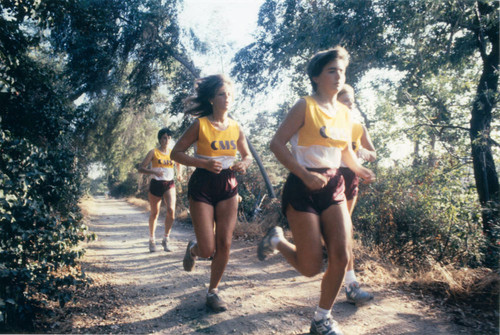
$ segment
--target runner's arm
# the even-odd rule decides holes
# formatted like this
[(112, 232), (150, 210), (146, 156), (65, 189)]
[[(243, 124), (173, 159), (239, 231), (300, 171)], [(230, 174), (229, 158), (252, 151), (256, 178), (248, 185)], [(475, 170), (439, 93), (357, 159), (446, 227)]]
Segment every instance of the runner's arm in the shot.
[(298, 177), (304, 182), (306, 186), (312, 190), (320, 189), (326, 185), (326, 178), (318, 174), (312, 173), (298, 163), (286, 145), (292, 137), (304, 124), (306, 108), (307, 103), (306, 103), (305, 99), (299, 99), (290, 110), (285, 119), (279, 127), (270, 144), (270, 148), (278, 160), (292, 173)]
[(162, 175), (162, 173), (158, 171), (153, 170), (149, 168), (148, 167), (152, 161), (154, 154), (154, 149), (153, 149), (151, 150), (150, 150), (141, 164), (139, 165), (138, 170), (140, 173), (147, 174), (153, 174), (159, 177), (163, 176)]
[(237, 147), (239, 152), (241, 156), (241, 160), (240, 161), (235, 163), (231, 168), (233, 170), (240, 173), (245, 174), (248, 168), (252, 162), (252, 157), (247, 143), (246, 138), (243, 132), (240, 127), (240, 131), (239, 129), (240, 134), (237, 143)]
[(200, 124), (197, 118), (188, 128), (177, 142), (171, 152), (171, 158), (175, 161), (181, 164), (188, 166), (192, 166), (205, 169), (215, 173), (220, 173), (221, 163), (212, 159), (208, 160), (191, 156), (186, 153), (190, 146), (198, 140), (198, 136)]

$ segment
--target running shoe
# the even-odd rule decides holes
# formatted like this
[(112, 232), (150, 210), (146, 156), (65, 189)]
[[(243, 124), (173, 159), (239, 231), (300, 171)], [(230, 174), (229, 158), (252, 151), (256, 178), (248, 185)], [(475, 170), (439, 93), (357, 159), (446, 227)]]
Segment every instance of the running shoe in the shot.
[(283, 230), (280, 226), (276, 226), (270, 229), (269, 229), (267, 233), (259, 243), (257, 252), (258, 258), (261, 261), (265, 260), (267, 256), (276, 252), (276, 247), (275, 249), (272, 245), (271, 240), (273, 237), (278, 237), (285, 238), (283, 237), (284, 235)]
[(326, 318), (322, 319), (318, 321), (312, 320), (310, 330), (310, 334), (325, 335), (343, 335), (342, 331), (339, 328), (337, 322), (333, 319), (331, 315)]
[(172, 247), (170, 246), (169, 239), (164, 238), (161, 243), (163, 247), (164, 251), (169, 252), (173, 251), (172, 250)]
[(346, 297), (347, 295), (347, 301), (350, 303), (356, 304), (356, 305), (365, 303), (373, 299), (374, 298), (372, 294), (368, 292), (362, 290), (358, 282), (354, 282), (345, 287)]
[(150, 240), (149, 243), (149, 251), (151, 252), (155, 252), (156, 250), (156, 246), (154, 241)]
[(184, 270), (190, 272), (194, 268), (196, 257), (191, 254), (191, 248), (197, 243), (193, 241), (189, 241), (189, 242), (186, 249), (185, 255), (183, 260), (183, 264)]
[(217, 293), (213, 292), (214, 293), (208, 293), (206, 299), (206, 306), (212, 311), (217, 313), (222, 312), (227, 310), (227, 304), (219, 297)]

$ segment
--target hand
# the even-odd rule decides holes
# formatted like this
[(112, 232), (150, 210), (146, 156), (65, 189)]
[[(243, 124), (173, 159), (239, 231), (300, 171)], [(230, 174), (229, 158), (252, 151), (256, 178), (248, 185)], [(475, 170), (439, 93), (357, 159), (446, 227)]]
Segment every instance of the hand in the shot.
[(369, 170), (371, 169), (363, 168), (360, 172), (359, 177), (363, 179), (363, 181), (361, 181), (365, 184), (368, 184), (376, 181), (376, 176), (373, 171)]
[(327, 185), (328, 181), (326, 177), (316, 172), (309, 171), (302, 180), (308, 189), (312, 191), (320, 190), (322, 188)]
[(163, 173), (159, 171), (154, 171), (153, 174), (158, 177), (161, 178), (163, 177)]
[(246, 174), (247, 165), (244, 162), (240, 161), (231, 166), (231, 170), (242, 174)]
[(210, 159), (206, 161), (206, 165), (205, 169), (211, 172), (218, 174), (221, 172), (222, 168), (222, 163), (213, 159)]

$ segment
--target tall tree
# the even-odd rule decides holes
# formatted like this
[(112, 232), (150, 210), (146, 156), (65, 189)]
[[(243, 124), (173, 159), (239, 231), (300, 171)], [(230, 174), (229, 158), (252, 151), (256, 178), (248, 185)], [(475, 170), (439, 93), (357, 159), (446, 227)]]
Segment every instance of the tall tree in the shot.
[(499, 61), (500, 56), (498, 2), (489, 3), (479, 2), (475, 3), (475, 19), (471, 28), (476, 38), (476, 44), (482, 59), (482, 70), (472, 110), (470, 133), (475, 179), (480, 201), (484, 208), (483, 213), (484, 230), (491, 244), (488, 252), (490, 256), (489, 261), (493, 266), (498, 266), (498, 258), (500, 235), (500, 189), (492, 152), (491, 127), (492, 113), (498, 101)]
[[(498, 210), (500, 203), (499, 184), (491, 149), (495, 143), (491, 138), (492, 116), (498, 102), (499, 28), (499, 1), (487, 0), (476, 1), (464, 0), (430, 1), (412, 0), (395, 1), (389, 0), (368, 1), (342, 0), (288, 0), (284, 1), (268, 0), (261, 7), (258, 24), (257, 41), (237, 52), (233, 74), (246, 84), (249, 93), (263, 91), (289, 77), (295, 90), (303, 94), (307, 82), (304, 75), (305, 64), (313, 53), (338, 44), (345, 46), (351, 53), (352, 61), (347, 74), (348, 80), (355, 85), (370, 68), (386, 68), (397, 69), (403, 73), (403, 78), (398, 86), (397, 102), (401, 108), (413, 108), (412, 113), (418, 116), (418, 124), (427, 130), (418, 137), (420, 153), (425, 143), (430, 153), (429, 164), (437, 159), (434, 155), (437, 142), (441, 143), (449, 152), (453, 151), (453, 139), (461, 136), (460, 131), (467, 132), (470, 137), (469, 149), (473, 167), (479, 201), (483, 207), (483, 232), (490, 239), (487, 263), (494, 266), (498, 263)], [(454, 106), (457, 101), (469, 110), (470, 127), (465, 126), (461, 111)], [(462, 83), (459, 90), (456, 76)]]

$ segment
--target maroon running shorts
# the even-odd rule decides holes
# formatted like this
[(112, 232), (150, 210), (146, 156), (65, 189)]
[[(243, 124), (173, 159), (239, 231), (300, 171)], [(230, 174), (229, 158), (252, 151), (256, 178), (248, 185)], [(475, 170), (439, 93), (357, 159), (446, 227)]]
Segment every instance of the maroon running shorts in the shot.
[(218, 202), (234, 197), (238, 194), (238, 184), (234, 172), (230, 169), (224, 169), (218, 174), (209, 171), (201, 168), (197, 168), (190, 178), (188, 185), (188, 197), (195, 201), (203, 202), (211, 205), (215, 207)]
[(319, 190), (311, 191), (307, 188), (300, 178), (290, 173), (284, 186), (282, 200), (282, 211), (286, 217), (287, 205), (291, 205), (296, 211), (307, 212), (319, 215), (330, 206), (339, 204), (345, 200), (344, 191), (344, 181), (338, 169), (318, 168), (308, 168), (308, 170), (319, 173), (327, 177), (328, 181), (326, 186)]
[(165, 180), (161, 180), (151, 179), (149, 191), (150, 191), (150, 193), (157, 197), (163, 197), (164, 193), (171, 188), (173, 188), (175, 185), (173, 180), (167, 181)]
[(346, 200), (351, 200), (355, 197), (357, 196), (359, 188), (359, 179), (358, 177), (353, 171), (346, 167), (340, 167), (339, 170), (340, 170), (340, 174), (343, 176), (345, 185), (345, 196)]

